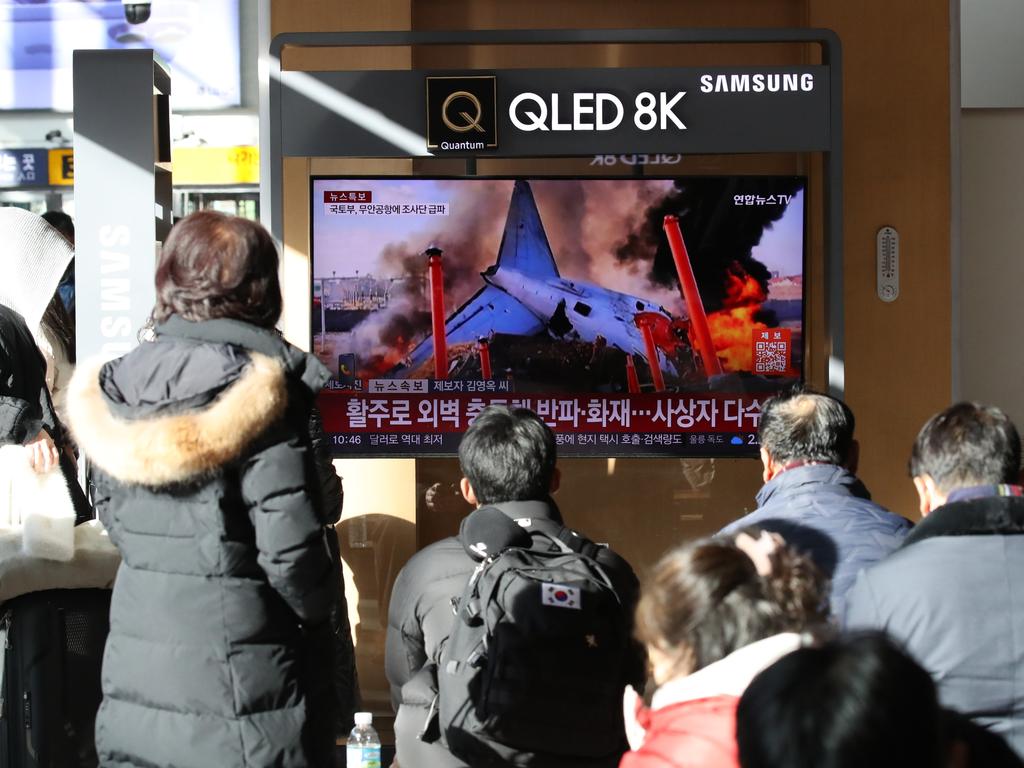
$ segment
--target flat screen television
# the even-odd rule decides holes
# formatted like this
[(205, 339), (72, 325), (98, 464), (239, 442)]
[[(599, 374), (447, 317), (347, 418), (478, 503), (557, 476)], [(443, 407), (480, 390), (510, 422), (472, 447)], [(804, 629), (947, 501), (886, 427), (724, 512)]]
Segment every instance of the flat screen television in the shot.
[(467, 424), (489, 403), (529, 407), (554, 429), (562, 456), (749, 456), (756, 453), (761, 404), (774, 393), (803, 381), (803, 353), (806, 178), (794, 176), (695, 176), (675, 178), (312, 178), (312, 348), (333, 374), (319, 401), (336, 455), (401, 456), (454, 454)]

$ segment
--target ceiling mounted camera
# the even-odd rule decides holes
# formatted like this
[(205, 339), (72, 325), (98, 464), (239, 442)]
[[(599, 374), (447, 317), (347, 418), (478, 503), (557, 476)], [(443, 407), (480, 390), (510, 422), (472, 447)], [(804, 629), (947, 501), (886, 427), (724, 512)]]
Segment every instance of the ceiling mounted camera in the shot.
[(150, 17), (152, 0), (122, 0), (125, 18), (129, 24), (141, 24), (147, 21)]

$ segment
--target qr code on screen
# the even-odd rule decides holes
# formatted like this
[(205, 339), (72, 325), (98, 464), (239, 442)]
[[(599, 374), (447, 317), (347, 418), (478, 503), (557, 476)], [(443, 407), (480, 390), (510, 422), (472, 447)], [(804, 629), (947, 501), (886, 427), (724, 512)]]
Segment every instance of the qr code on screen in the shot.
[(785, 374), (788, 368), (789, 344), (784, 342), (758, 341), (754, 347), (754, 373), (770, 374), (774, 373)]

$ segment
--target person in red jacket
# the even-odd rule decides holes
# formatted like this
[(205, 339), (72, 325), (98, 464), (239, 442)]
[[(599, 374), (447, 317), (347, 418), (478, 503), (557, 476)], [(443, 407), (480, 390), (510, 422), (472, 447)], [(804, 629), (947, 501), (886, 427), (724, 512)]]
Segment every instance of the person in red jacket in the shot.
[(809, 559), (788, 548), (776, 534), (743, 532), (734, 538), (701, 540), (674, 550), (661, 559), (645, 583), (636, 612), (636, 633), (648, 650), (656, 690), (649, 707), (643, 706), (634, 690), (627, 687), (624, 705), (631, 751), (624, 755), (619, 768), (739, 768), (735, 731), (737, 704), (747, 685), (761, 670), (810, 641), (812, 632), (825, 623), (828, 609), (826, 580)]

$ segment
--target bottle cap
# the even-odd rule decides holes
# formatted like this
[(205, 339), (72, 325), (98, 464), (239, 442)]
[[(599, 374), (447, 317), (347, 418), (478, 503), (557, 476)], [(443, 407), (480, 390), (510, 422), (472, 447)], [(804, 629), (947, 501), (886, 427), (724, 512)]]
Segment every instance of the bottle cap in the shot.
[(372, 724), (372, 712), (356, 712), (354, 715), (354, 721), (357, 726), (364, 726)]

